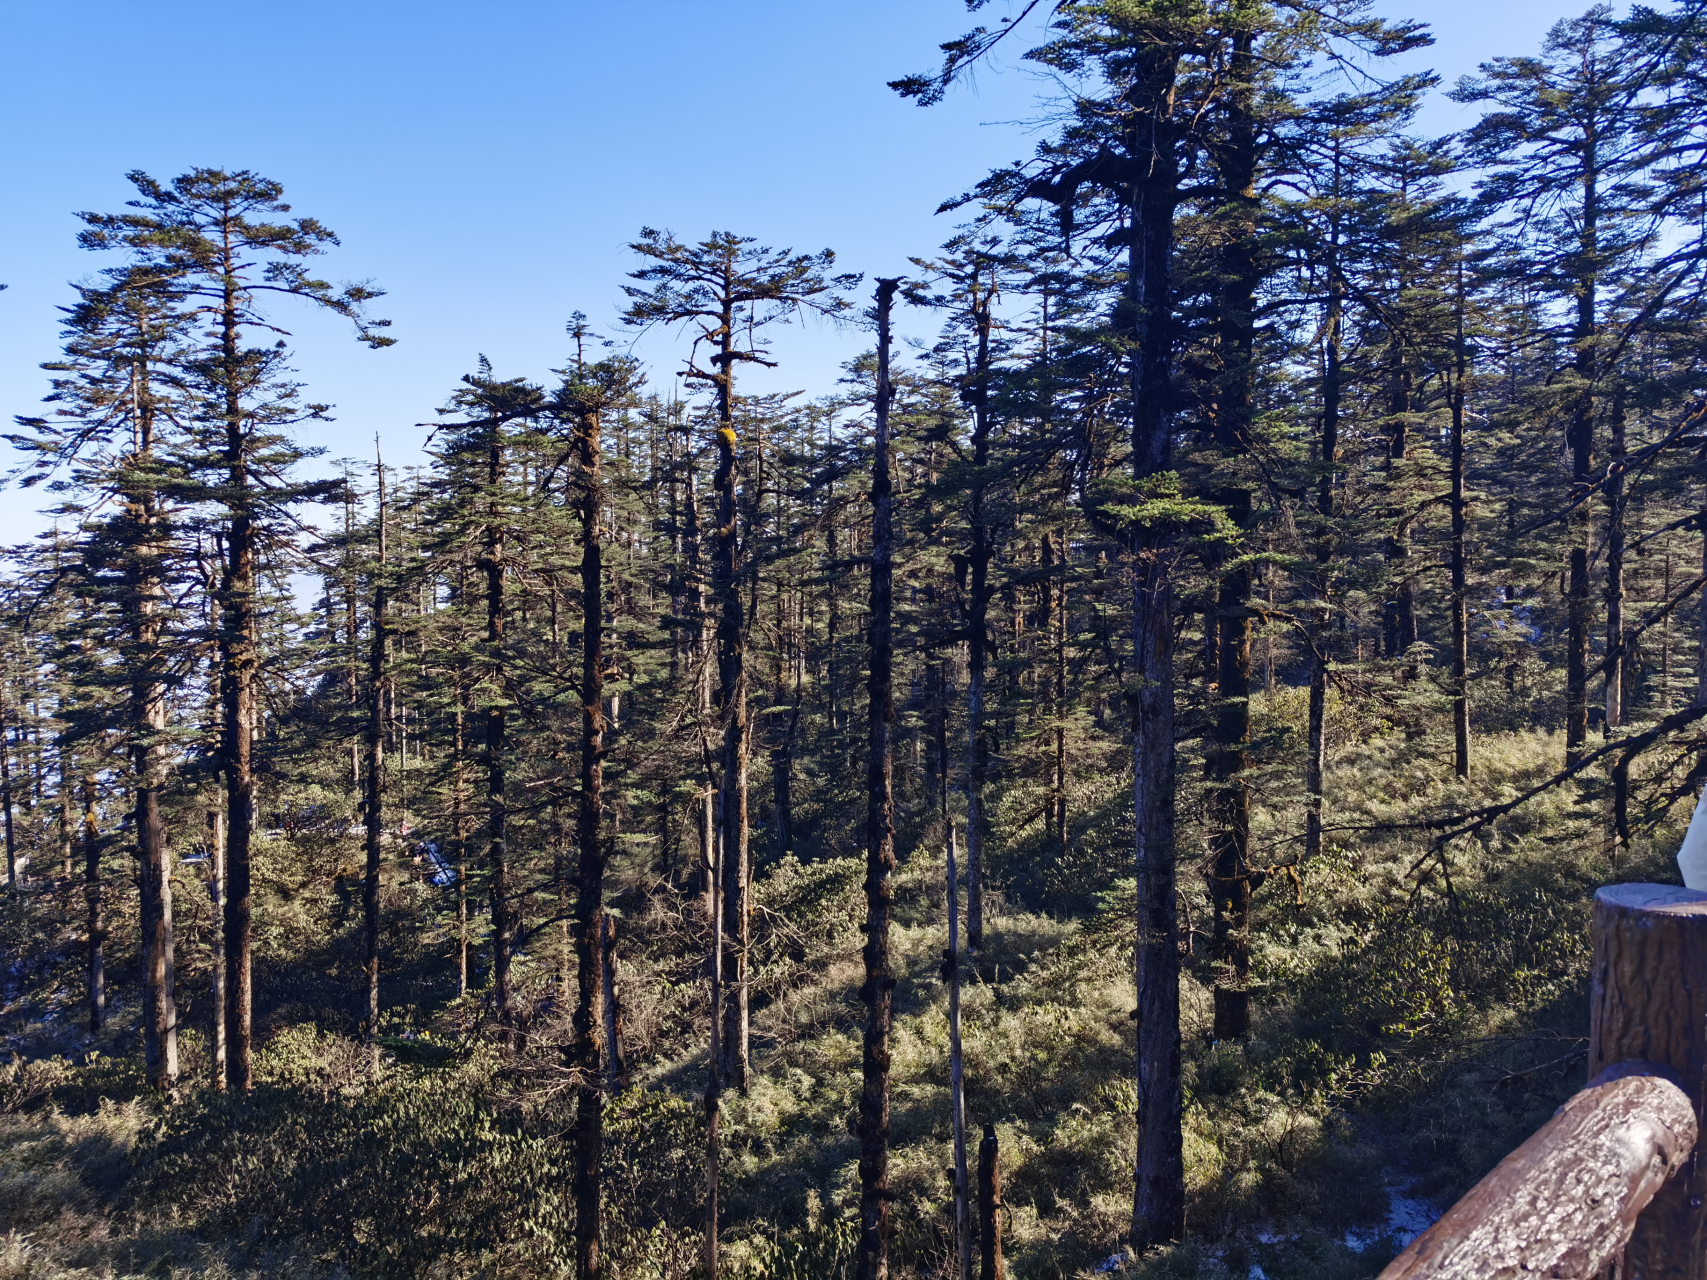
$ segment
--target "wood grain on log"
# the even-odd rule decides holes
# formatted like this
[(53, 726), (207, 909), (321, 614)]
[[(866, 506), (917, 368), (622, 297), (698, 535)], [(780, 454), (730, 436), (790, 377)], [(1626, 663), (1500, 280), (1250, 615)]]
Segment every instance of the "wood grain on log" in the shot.
[[(1682, 1086), (1692, 1103), (1698, 1130), (1704, 1121), (1703, 1104), (1707, 1096), (1707, 894), (1675, 886), (1624, 884), (1599, 889), (1594, 902), (1589, 1071), (1594, 1076), (1621, 1062), (1644, 1059)], [(1640, 1219), (1622, 1262), (1620, 1280), (1700, 1280), (1707, 1272), (1707, 1241), (1703, 1237), (1703, 1199), (1707, 1197), (1707, 1171), (1700, 1160), (1691, 1160), (1683, 1174), (1664, 1187)]]
[(1571, 1280), (1591, 1280), (1618, 1256), (1633, 1232), (1639, 1214), (1691, 1153), (1696, 1139), (1696, 1119), (1691, 1101), (1677, 1085), (1655, 1074), (1639, 1074), (1647, 1064), (1628, 1064), (1595, 1081), (1564, 1104), (1545, 1125), (1515, 1150), (1383, 1271), (1379, 1280), (1506, 1280), (1540, 1276)]

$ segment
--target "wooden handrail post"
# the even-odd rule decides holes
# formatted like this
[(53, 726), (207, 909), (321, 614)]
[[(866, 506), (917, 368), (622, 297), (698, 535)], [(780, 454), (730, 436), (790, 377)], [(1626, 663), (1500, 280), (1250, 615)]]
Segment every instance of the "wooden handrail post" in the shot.
[[(1652, 884), (1622, 884), (1599, 889), (1594, 899), (1589, 1072), (1591, 1078), (1632, 1059), (1654, 1064), (1681, 1087), (1690, 1100), (1699, 1129), (1707, 1099), (1707, 892)], [(1707, 1273), (1707, 1211), (1707, 1164), (1692, 1154), (1678, 1174), (1664, 1185), (1638, 1219), (1619, 1272), (1620, 1280), (1695, 1280)]]
[[(1592, 1081), (1383, 1270), (1379, 1280), (1519, 1280), (1543, 1276), (1559, 1280), (1595, 1280), (1619, 1256), (1646, 1207), (1686, 1161), (1697, 1137), (1690, 1101), (1675, 1084), (1653, 1073), (1650, 1064), (1630, 1063)], [(1624, 1273), (1620, 1280), (1671, 1273)]]

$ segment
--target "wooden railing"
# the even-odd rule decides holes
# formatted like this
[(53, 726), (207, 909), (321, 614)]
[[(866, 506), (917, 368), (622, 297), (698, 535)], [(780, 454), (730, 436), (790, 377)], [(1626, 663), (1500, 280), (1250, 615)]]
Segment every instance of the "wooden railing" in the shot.
[(1628, 884), (1601, 889), (1594, 902), (1589, 1084), (1382, 1271), (1381, 1280), (1500, 1280), (1533, 1277), (1585, 1280), (1611, 1275), (1620, 1280), (1700, 1280), (1707, 1275), (1707, 1163), (1695, 1153), (1707, 1089), (1707, 892), (1658, 885)]

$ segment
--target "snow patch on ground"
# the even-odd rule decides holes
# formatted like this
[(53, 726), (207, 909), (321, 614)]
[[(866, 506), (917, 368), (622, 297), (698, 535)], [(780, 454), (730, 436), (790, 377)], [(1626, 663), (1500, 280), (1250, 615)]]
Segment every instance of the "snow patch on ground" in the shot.
[[(1386, 1180), (1389, 1206), (1385, 1221), (1380, 1227), (1349, 1230), (1342, 1239), (1348, 1247), (1362, 1250), (1383, 1237), (1394, 1238), (1402, 1249), (1425, 1231), (1439, 1219), (1441, 1212), (1431, 1201), (1414, 1193), (1415, 1182), (1390, 1172)], [(1291, 1237), (1271, 1231), (1260, 1231), (1256, 1237), (1261, 1243), (1270, 1244), (1283, 1243)], [(1269, 1280), (1259, 1264), (1253, 1264), (1248, 1273), (1248, 1280)]]

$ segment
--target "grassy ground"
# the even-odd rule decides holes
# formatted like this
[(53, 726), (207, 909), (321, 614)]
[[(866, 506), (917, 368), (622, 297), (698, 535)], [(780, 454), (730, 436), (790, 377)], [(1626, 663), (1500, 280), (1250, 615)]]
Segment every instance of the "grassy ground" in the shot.
[[(1337, 835), (1296, 886), (1277, 874), (1259, 896), (1256, 1026), (1244, 1044), (1213, 1044), (1200, 882), (1182, 873), (1195, 944), (1183, 983), (1189, 1240), (1141, 1260), (1123, 1252), (1133, 1153), (1131, 883), (1120, 874), (1119, 776), (1084, 787), (1074, 863), (1000, 894), (964, 998), (969, 1122), (994, 1125), (1002, 1146), (1009, 1273), (1018, 1280), (1092, 1276), (1371, 1277), (1394, 1253), (1393, 1202), (1449, 1203), (1582, 1083), (1590, 896), (1610, 879), (1672, 880), (1683, 811), (1612, 862), (1594, 789), (1559, 791), (1417, 874), (1428, 848), (1412, 830), (1350, 831), (1498, 800), (1556, 768), (1563, 746), (1549, 734), (1511, 733), (1479, 742), (1475, 783), (1442, 782), (1445, 744), (1426, 735), (1346, 732), (1329, 779)], [(529, 1051), (505, 1060), (477, 1032), (478, 1000), (444, 1001), (444, 929), (397, 935), (393, 1060), (382, 1082), (366, 1084), (338, 994), (353, 934), (336, 930), (335, 848), (277, 849), (270, 882), (286, 921), (268, 940), (267, 1044), (255, 1098), (239, 1103), (202, 1091), (206, 1046), (188, 1036), (186, 1089), (170, 1107), (138, 1096), (123, 956), (114, 960), (120, 1013), (96, 1060), (73, 1021), (77, 974), (69, 925), (59, 955), (15, 959), (4, 1029), (18, 1058), (0, 1086), (0, 1277), (172, 1275), (539, 1276), (568, 1273), (567, 1108), (551, 947), (538, 943), (524, 972), (536, 1002)], [(860, 865), (854, 860), (769, 865), (758, 888), (754, 1082), (726, 1105), (729, 1274), (831, 1277), (846, 1271), (857, 1177), (850, 1125), (858, 1090)], [(611, 1256), (619, 1277), (689, 1276), (697, 1248), (703, 1067), (692, 904), (653, 897), (626, 921), (628, 1020), (647, 1065), (610, 1110)], [(940, 841), (925, 816), (910, 832), (899, 884), (892, 1132), (896, 1272), (933, 1276), (948, 1256), (951, 1207)], [(1256, 836), (1265, 849), (1289, 850), (1297, 808), (1277, 800), (1260, 808)], [(1272, 724), (1291, 714), (1280, 698), (1263, 709)], [(391, 908), (403, 920), (421, 904), (397, 897)]]

